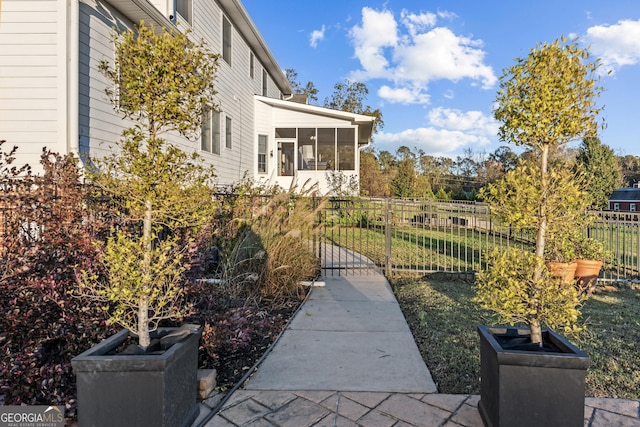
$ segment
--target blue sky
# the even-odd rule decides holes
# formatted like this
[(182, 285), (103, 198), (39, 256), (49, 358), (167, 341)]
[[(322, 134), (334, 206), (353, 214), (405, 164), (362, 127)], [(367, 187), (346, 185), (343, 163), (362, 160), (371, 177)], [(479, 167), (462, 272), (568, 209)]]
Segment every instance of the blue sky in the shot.
[(607, 126), (600, 136), (602, 142), (614, 149), (617, 155), (640, 155), (640, 0), (593, 0), (481, 1), (457, 0), (423, 1), (398, 0), (376, 1), (354, 0), (243, 0), (244, 5), (281, 67), (296, 69), (301, 85), (311, 80), (319, 91), (319, 105), (332, 94), (334, 83), (347, 79), (364, 82), (370, 91), (366, 104), (382, 110), (385, 126), (375, 137), (373, 147), (394, 152), (401, 145), (424, 150), (427, 155), (456, 157), (469, 147), (476, 153), (490, 153), (503, 144), (496, 136), (499, 124), (493, 119), (492, 108), (498, 88), (498, 80), (505, 68), (514, 64), (514, 58), (523, 57), (539, 42), (551, 42), (562, 36), (577, 37), (582, 46), (589, 46), (592, 55), (602, 59), (602, 71), (612, 71), (600, 79), (605, 90), (597, 102), (605, 108), (602, 115)]

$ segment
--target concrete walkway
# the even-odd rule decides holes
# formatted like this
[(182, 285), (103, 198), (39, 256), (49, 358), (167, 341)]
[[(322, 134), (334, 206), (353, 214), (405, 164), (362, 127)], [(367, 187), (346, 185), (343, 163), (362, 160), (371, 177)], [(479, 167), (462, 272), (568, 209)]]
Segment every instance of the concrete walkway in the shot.
[[(483, 426), (477, 410), (478, 396), (437, 394), (437, 389), (415, 343), (389, 284), (381, 274), (370, 271), (366, 275), (328, 276), (312, 288), (310, 295), (272, 350), (251, 378), (229, 398), (215, 415), (210, 412), (219, 405), (223, 395), (214, 394), (200, 403), (200, 415), (192, 427), (245, 426), (280, 426), (284, 427), (327, 426), (403, 427), (408, 426)], [(596, 427), (625, 426), (640, 426), (640, 400), (601, 399), (586, 398), (585, 426)]]

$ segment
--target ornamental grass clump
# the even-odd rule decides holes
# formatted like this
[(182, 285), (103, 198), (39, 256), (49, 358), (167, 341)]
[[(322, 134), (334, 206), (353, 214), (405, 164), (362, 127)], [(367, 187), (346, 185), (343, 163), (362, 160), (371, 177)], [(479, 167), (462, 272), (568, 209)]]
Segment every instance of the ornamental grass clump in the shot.
[(234, 221), (238, 229), (239, 238), (223, 264), (222, 281), (224, 286), (228, 287), (234, 295), (255, 299), (264, 296), (271, 298), (287, 298), (299, 294), (301, 282), (316, 277), (319, 269), (319, 260), (313, 249), (313, 238), (318, 226), (318, 212), (324, 207), (325, 199), (313, 198), (314, 190), (304, 188), (300, 190), (293, 188), (286, 191), (278, 188), (264, 188), (256, 187), (249, 190), (245, 189), (241, 198), (248, 202), (235, 205)]

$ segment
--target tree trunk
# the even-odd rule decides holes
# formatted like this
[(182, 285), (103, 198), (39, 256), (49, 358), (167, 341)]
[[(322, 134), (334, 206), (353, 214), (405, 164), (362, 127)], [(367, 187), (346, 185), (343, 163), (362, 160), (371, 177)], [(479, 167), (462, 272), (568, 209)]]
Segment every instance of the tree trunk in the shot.
[[(547, 220), (548, 179), (548, 166), (549, 144), (542, 144), (541, 151), (541, 165), (540, 169), (541, 189), (541, 195), (540, 204), (538, 208), (539, 226), (536, 238), (536, 255), (540, 258), (544, 258), (544, 254), (546, 238)], [(531, 341), (542, 346), (542, 336), (540, 322), (536, 315), (530, 318), (529, 323), (531, 334)], [(542, 276), (544, 267), (541, 263), (534, 273), (534, 282), (539, 281)]]
[(541, 348), (543, 344), (542, 341), (542, 332), (541, 325), (539, 320), (536, 316), (535, 318), (529, 318), (529, 323), (531, 338), (532, 343), (538, 343)]
[[(143, 273), (143, 286), (148, 287), (151, 285), (153, 279), (150, 275), (151, 254), (153, 242), (152, 241), (152, 204), (150, 200), (145, 200), (145, 213), (143, 223), (143, 242), (144, 246)], [(145, 349), (150, 345), (149, 318), (148, 315), (148, 295), (142, 294), (138, 301), (138, 334), (139, 346)]]

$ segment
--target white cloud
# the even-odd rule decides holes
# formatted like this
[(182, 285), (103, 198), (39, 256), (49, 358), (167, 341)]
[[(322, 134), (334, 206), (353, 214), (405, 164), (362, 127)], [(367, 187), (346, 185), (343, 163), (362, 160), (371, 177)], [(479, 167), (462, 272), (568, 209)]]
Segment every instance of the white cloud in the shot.
[[(446, 12), (416, 14), (403, 9), (398, 23), (392, 12), (385, 10), (380, 11), (365, 7), (362, 11), (362, 23), (353, 27), (350, 33), (351, 40), (354, 47), (354, 55), (359, 61), (362, 68), (351, 73), (351, 78), (360, 81), (378, 78), (385, 79), (392, 83), (382, 89), (380, 96), (391, 102), (413, 103), (418, 102), (428, 103), (429, 98), (426, 94), (429, 83), (438, 80), (448, 80), (456, 82), (467, 78), (487, 89), (493, 87), (498, 80), (492, 68), (484, 62), (483, 41), (458, 35), (448, 28), (436, 26), (438, 18), (450, 19), (456, 15)], [(415, 98), (410, 98), (407, 94), (413, 94)]]
[(590, 27), (583, 38), (590, 47), (590, 51), (594, 55), (601, 58), (603, 67), (607, 71), (615, 71), (625, 65), (633, 65), (640, 62), (640, 20), (621, 20), (617, 24), (611, 25), (601, 25)]
[(427, 155), (442, 156), (450, 156), (458, 150), (466, 146), (470, 146), (485, 145), (489, 143), (489, 139), (482, 136), (474, 135), (459, 131), (443, 129), (438, 129), (431, 127), (410, 129), (397, 133), (387, 133), (383, 132), (376, 134), (375, 141), (375, 147), (379, 150), (386, 150), (393, 153), (399, 147), (403, 145), (412, 148), (422, 149)]
[(382, 132), (376, 135), (375, 144), (378, 149), (385, 149), (393, 153), (401, 144), (411, 148), (423, 149), (426, 154), (437, 156), (451, 156), (462, 149), (469, 146), (473, 148), (490, 144), (496, 137), (499, 125), (497, 121), (479, 111), (469, 111), (465, 112), (458, 110), (438, 107), (431, 110), (427, 116), (429, 127), (423, 127), (415, 129), (408, 129), (398, 133), (388, 133)]
[(392, 88), (386, 85), (384, 85), (379, 88), (377, 95), (381, 98), (393, 103), (410, 104), (429, 104), (429, 95), (421, 90), (419, 89), (411, 89), (406, 87), (398, 88)]
[(310, 35), (310, 46), (314, 48), (317, 47), (318, 42), (323, 40), (324, 39), (325, 31), (325, 25), (323, 25), (321, 29), (312, 31)]
[(437, 18), (436, 14), (430, 13), (424, 13), (418, 14), (412, 13), (404, 9), (401, 13), (401, 21), (403, 25), (407, 28), (411, 37), (415, 37), (418, 33), (423, 31), (434, 26), (437, 22)]
[(441, 107), (433, 108), (428, 114), (427, 117), (431, 125), (448, 129), (462, 131), (476, 135), (490, 136), (497, 135), (500, 124), (492, 117), (486, 115), (480, 111), (469, 111), (465, 112), (454, 109), (449, 109)]
[(384, 54), (384, 48), (395, 46), (398, 42), (397, 28), (397, 24), (393, 15), (390, 11), (376, 11), (365, 6), (362, 10), (362, 22), (361, 26), (355, 25), (349, 33), (353, 44), (356, 56), (370, 78), (381, 77), (385, 77), (388, 75), (387, 70), (388, 62)]
[(482, 42), (468, 38), (455, 35), (449, 28), (439, 27), (425, 33), (420, 34), (413, 38), (411, 44), (400, 46), (395, 50), (394, 59), (398, 64), (396, 78), (418, 82), (424, 84), (436, 80), (447, 80), (458, 81), (465, 78), (481, 81), (484, 89), (492, 88), (497, 79), (491, 67), (483, 63), (485, 53), (480, 49)]

